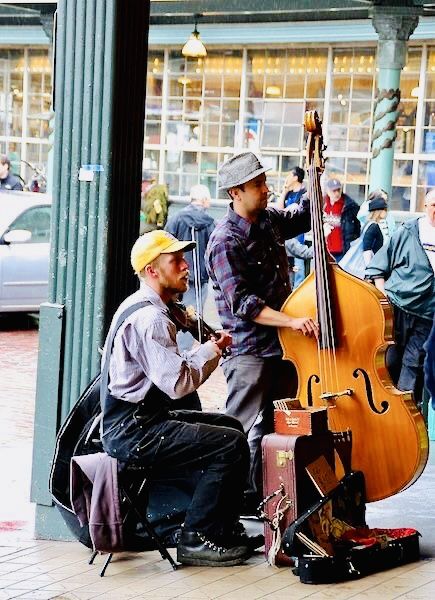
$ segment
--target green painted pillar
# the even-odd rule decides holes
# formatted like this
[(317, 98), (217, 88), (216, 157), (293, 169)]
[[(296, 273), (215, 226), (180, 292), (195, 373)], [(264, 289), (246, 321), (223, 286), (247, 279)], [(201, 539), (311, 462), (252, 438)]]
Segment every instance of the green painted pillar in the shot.
[(394, 151), (394, 142), (396, 138), (396, 125), (399, 115), (397, 110), (400, 100), (400, 79), (401, 71), (406, 63), (407, 41), (418, 24), (418, 16), (421, 12), (421, 7), (417, 7), (410, 1), (408, 5), (402, 1), (399, 6), (394, 6), (395, 2), (388, 0), (388, 2), (381, 2), (373, 8), (371, 15), (373, 25), (379, 36), (377, 58), (378, 75), (377, 82), (377, 91), (374, 112), (372, 140), (372, 156), (370, 172), (370, 191), (381, 187), (391, 195)]
[(82, 391), (99, 369), (100, 357), (98, 349), (102, 345), (113, 312), (123, 298), (136, 288), (136, 282), (129, 263), (130, 250), (139, 230), (140, 191), (144, 128), (149, 0), (59, 0), (57, 11), (54, 105), (55, 116), (53, 184), (52, 240), (49, 283), (49, 301), (41, 307), (32, 482), (31, 498), (36, 502), (35, 534), (37, 538), (66, 539), (69, 535), (47, 490), (57, 431)]

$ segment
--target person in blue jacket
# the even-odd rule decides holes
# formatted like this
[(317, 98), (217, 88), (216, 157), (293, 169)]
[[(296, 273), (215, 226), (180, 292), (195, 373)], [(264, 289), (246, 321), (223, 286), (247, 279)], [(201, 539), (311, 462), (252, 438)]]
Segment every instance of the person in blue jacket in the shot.
[(417, 406), (421, 407), (423, 390), (423, 375), (424, 345), (430, 333), (435, 311), (435, 188), (425, 196), (425, 215), (408, 221), (395, 231), (387, 244), (378, 251), (366, 269), (365, 276), (373, 281), (377, 288), (387, 295), (394, 308), (394, 329), (395, 345), (391, 347), (387, 357), (389, 370), (397, 388), (402, 391), (413, 391)]
[[(312, 258), (312, 251), (304, 243), (304, 235), (303, 233), (292, 239), (286, 240), (285, 244), (287, 253), (291, 267), (291, 276), (292, 290), (300, 285), (305, 278), (305, 257)], [(307, 191), (303, 183), (305, 172), (301, 167), (295, 166), (289, 172), (285, 180), (284, 187), (280, 197), (277, 203), (278, 208), (287, 209), (293, 204), (299, 201)]]

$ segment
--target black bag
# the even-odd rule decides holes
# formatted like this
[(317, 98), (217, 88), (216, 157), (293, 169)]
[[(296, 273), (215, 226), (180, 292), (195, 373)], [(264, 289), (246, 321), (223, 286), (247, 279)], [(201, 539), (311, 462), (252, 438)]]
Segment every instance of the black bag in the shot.
[[(316, 584), (331, 583), (354, 579), (419, 559), (419, 533), (411, 529), (368, 529), (365, 520), (365, 482), (363, 473), (356, 471), (346, 475), (332, 492), (321, 499), (289, 526), (284, 533), (282, 547), (285, 554), (292, 557), (297, 565), (293, 572), (300, 577), (302, 583)], [(329, 556), (318, 556), (302, 542), (298, 535), (299, 533), (318, 544), (328, 552)], [(355, 539), (360, 541), (351, 541), (353, 532), (344, 533), (338, 540), (330, 533), (334, 527), (340, 530), (344, 523), (355, 528)], [(365, 534), (368, 538), (362, 543)]]

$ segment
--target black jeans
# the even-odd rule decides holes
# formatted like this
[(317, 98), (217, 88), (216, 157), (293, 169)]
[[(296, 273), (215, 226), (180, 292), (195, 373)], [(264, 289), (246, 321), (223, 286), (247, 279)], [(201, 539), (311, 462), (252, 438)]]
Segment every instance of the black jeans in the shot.
[(425, 353), (423, 347), (432, 327), (432, 321), (412, 315), (393, 305), (394, 311), (394, 332), (395, 344), (388, 349), (387, 358), (387, 366), (394, 383), (397, 388), (402, 391), (412, 391), (414, 395), (414, 400), (420, 411), (423, 397), (423, 383), (424, 379), (423, 366)]
[(150, 477), (160, 479), (185, 473), (187, 478), (195, 478), (197, 482), (190, 505), (187, 509), (184, 528), (197, 531), (212, 537), (224, 535), (230, 531), (239, 518), (244, 487), (249, 467), (249, 449), (246, 437), (239, 422), (231, 417), (219, 414), (180, 410), (169, 412), (167, 419), (148, 425), (141, 425), (133, 419), (113, 429), (104, 439), (104, 448), (108, 454), (131, 466), (135, 465), (148, 468)]

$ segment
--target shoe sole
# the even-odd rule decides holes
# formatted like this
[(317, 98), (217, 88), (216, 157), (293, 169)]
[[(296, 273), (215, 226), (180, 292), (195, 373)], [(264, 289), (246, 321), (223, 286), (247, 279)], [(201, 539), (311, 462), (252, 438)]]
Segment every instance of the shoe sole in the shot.
[(243, 563), (247, 561), (250, 556), (246, 556), (226, 561), (214, 561), (203, 559), (198, 559), (179, 556), (177, 554), (177, 561), (183, 565), (194, 566), (224, 567), (235, 566)]

